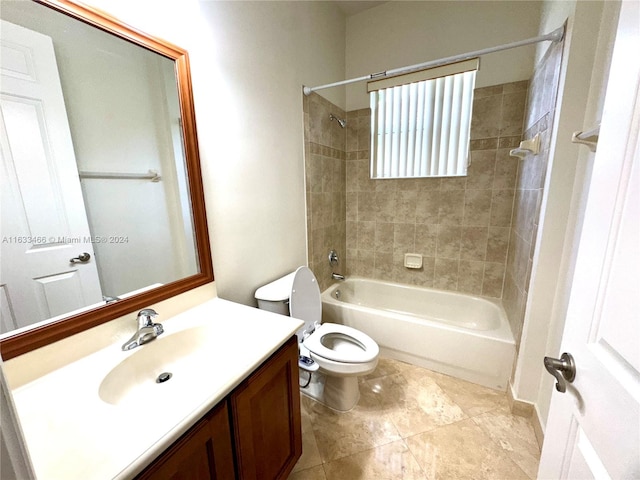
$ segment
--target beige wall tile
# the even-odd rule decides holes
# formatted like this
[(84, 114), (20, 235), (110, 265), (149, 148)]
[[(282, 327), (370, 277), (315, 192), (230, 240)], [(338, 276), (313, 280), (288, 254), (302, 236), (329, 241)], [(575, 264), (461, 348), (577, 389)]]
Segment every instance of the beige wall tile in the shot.
[(369, 221), (364, 222), (357, 222), (357, 246), (358, 250), (369, 250), (374, 251), (375, 237), (375, 222)]
[(500, 85), (496, 85), (479, 88), (474, 89), (474, 98), (481, 98), (503, 94), (504, 86), (510, 84), (502, 84)]
[(358, 250), (357, 256), (357, 260), (359, 269), (358, 274), (359, 275), (370, 278), (375, 278), (374, 274), (375, 256), (375, 252), (372, 250)]
[(503, 297), (503, 286), (505, 274), (505, 263), (493, 263), (485, 262), (485, 267), (482, 288), (482, 295), (497, 298)]
[[(525, 81), (477, 89), (475, 95), (474, 118), (472, 124), (471, 163), (467, 177), (390, 180), (370, 180), (369, 175), (370, 125), (369, 108), (345, 113), (315, 93), (304, 100), (307, 138), (305, 143), (307, 188), (311, 193), (308, 206), (309, 244), (309, 260), (322, 269), (329, 241), (344, 248), (344, 271), (353, 274), (389, 279), (405, 283), (456, 290), (460, 289), (500, 297), (503, 279), (496, 276), (504, 274), (511, 222), (514, 190), (518, 176), (518, 161), (508, 155), (509, 149), (518, 144), (523, 126), (525, 100), (529, 83)], [(403, 254), (410, 252), (421, 253), (425, 267), (418, 272), (403, 267)], [(460, 282), (461, 262), (487, 262), (481, 277), (479, 265), (473, 265), (474, 276)], [(328, 121), (329, 112), (347, 119), (347, 129), (340, 129), (337, 123)], [(533, 170), (527, 170), (526, 182), (532, 182)], [(546, 121), (543, 115), (537, 128)]]
[(489, 224), (492, 226), (500, 226), (504, 227), (510, 225), (513, 209), (513, 203), (514, 191), (505, 189), (505, 190), (492, 190), (490, 217)]
[(444, 225), (440, 224), (437, 231), (436, 252), (436, 258), (460, 259), (460, 249), (462, 228), (459, 226)]
[(416, 223), (422, 223), (437, 224), (439, 216), (440, 192), (437, 190), (419, 190), (417, 196), (416, 219)]
[(416, 190), (400, 190), (396, 192), (396, 215), (393, 219), (397, 222), (406, 223), (416, 223), (416, 219), (417, 199), (418, 195)]
[(375, 256), (375, 274), (376, 278), (392, 279), (394, 275), (393, 252), (380, 252), (376, 251)]
[(415, 248), (413, 253), (418, 253), (424, 256), (428, 256), (435, 257), (436, 253), (437, 235), (438, 227), (437, 229), (437, 224), (416, 224), (415, 235)]
[(517, 135), (515, 136), (503, 136), (498, 139), (497, 149), (510, 149), (519, 147), (519, 145), (522, 139), (522, 135)]
[(376, 222), (375, 231), (375, 245), (374, 245), (376, 252), (393, 252), (394, 242), (394, 223), (388, 223)]
[[(346, 142), (346, 130), (339, 127), (338, 123), (329, 121), (329, 112), (342, 118), (346, 115), (342, 110), (316, 94), (302, 100), (305, 111), (305, 175), (307, 199), (308, 263), (318, 280), (321, 289), (327, 288), (331, 282), (331, 269), (326, 258), (329, 250), (336, 249), (342, 258), (338, 269), (348, 270), (346, 249), (347, 241), (346, 211), (347, 199), (346, 192), (347, 188)], [(357, 214), (357, 200), (350, 212), (351, 217)], [(357, 238), (348, 239), (350, 243), (357, 243)], [(351, 190), (356, 191), (355, 185), (350, 185)]]
[(436, 257), (435, 262), (435, 266), (434, 281), (433, 286), (436, 288), (457, 291), (458, 283), (458, 269), (459, 261), (457, 260)]
[(500, 123), (500, 127), (499, 136), (507, 136), (520, 135), (522, 132), (522, 113), (526, 104), (527, 92), (525, 91), (519, 91), (519, 92), (504, 94), (502, 102), (502, 113)]
[(518, 159), (510, 156), (509, 152), (510, 148), (497, 150), (496, 154), (495, 171), (491, 188), (496, 189), (513, 189), (515, 188), (518, 169)]
[(502, 263), (502, 264), (506, 263), (507, 257), (507, 253), (509, 242), (509, 227), (489, 227), (488, 231), (486, 255), (485, 259), (487, 262)]
[(396, 191), (376, 191), (374, 195), (375, 201), (375, 220), (379, 222), (392, 222), (396, 221), (397, 205)]
[(415, 251), (415, 224), (403, 223), (394, 223), (394, 234), (393, 249), (394, 253), (403, 254)]
[(471, 151), (471, 164), (468, 169), (468, 176), (466, 184), (466, 189), (491, 189), (494, 181), (494, 175), (496, 163), (496, 150)]
[(471, 133), (471, 139), (488, 138), (499, 137), (501, 119), (502, 101), (502, 95), (493, 95), (485, 97), (474, 98)]
[(505, 309), (513, 335), (516, 340), (516, 346), (519, 350), (520, 341), (520, 337), (522, 330), (525, 302), (524, 293), (519, 290), (511, 275), (507, 273), (504, 280), (503, 295), (503, 305)]
[(376, 221), (376, 196), (375, 192), (364, 191), (362, 192), (358, 192), (358, 221)]
[(484, 262), (487, 253), (488, 233), (488, 227), (463, 226), (461, 230), (460, 260), (479, 261)]
[[(557, 73), (560, 63), (560, 48), (550, 48), (542, 62), (537, 66), (531, 84), (527, 106), (525, 129), (528, 135), (541, 133), (543, 146), (541, 154), (534, 156), (530, 155), (521, 160), (517, 184), (519, 191), (515, 197), (514, 212), (514, 229), (527, 239), (534, 241), (544, 181), (548, 159), (547, 145), (550, 137), (549, 132), (553, 115), (552, 106), (555, 100), (557, 85)], [(514, 279), (511, 273), (507, 274), (505, 281), (505, 291), (503, 301), (518, 347), (520, 342), (520, 334), (524, 320), (524, 309), (526, 304), (528, 284), (533, 263), (529, 260), (524, 268), (522, 256), (527, 249), (529, 258), (533, 255), (532, 244), (527, 244), (519, 235), (512, 235), (508, 258), (513, 262), (509, 266), (509, 272), (515, 271), (524, 272), (524, 279)], [(523, 191), (524, 189), (534, 189), (530, 192)], [(523, 285), (518, 289), (518, 282)]]
[(438, 222), (439, 224), (450, 225), (461, 225), (465, 206), (465, 190), (441, 190), (439, 197)]
[(486, 226), (490, 224), (492, 199), (492, 190), (465, 190), (463, 225), (474, 226)]
[(439, 179), (439, 190), (443, 191), (450, 190), (464, 190), (466, 187), (467, 179), (468, 177), (459, 176), (457, 177), (444, 177)]
[(492, 138), (471, 139), (470, 144), (470, 150), (472, 151), (481, 150), (494, 149), (498, 148), (499, 140), (496, 136)]
[(460, 260), (458, 274), (458, 291), (478, 295), (482, 295), (484, 270), (485, 262), (481, 261), (472, 261)]
[(358, 206), (357, 193), (353, 192), (348, 192), (347, 190), (346, 197), (346, 202), (345, 206), (346, 216), (346, 221), (349, 222), (357, 221)]

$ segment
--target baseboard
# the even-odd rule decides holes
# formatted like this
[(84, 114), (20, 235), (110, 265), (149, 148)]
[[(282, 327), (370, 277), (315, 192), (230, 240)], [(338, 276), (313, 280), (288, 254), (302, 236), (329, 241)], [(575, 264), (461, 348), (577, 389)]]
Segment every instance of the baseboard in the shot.
[(512, 414), (524, 417), (530, 419), (538, 444), (541, 450), (544, 437), (544, 432), (537, 407), (534, 403), (523, 401), (515, 398), (511, 382), (509, 382), (507, 389), (507, 398), (509, 407)]
[(541, 450), (544, 439), (544, 431), (537, 406), (534, 408), (534, 412), (531, 419), (535, 435), (539, 446)]
[(532, 403), (516, 399), (513, 392), (513, 387), (510, 381), (507, 388), (507, 398), (510, 410), (512, 414), (528, 418), (532, 418), (534, 411), (534, 404)]

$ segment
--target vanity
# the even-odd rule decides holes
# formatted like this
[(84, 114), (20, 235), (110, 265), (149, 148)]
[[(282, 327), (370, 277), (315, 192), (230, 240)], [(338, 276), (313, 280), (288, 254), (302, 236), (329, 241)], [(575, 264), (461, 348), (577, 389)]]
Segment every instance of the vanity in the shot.
[[(298, 354), (295, 332), (301, 325), (301, 321), (215, 298), (168, 319), (160, 318), (166, 332), (152, 342), (126, 352), (121, 349), (122, 340), (135, 330), (135, 314), (123, 324), (125, 331), (110, 345), (17, 387), (12, 392), (37, 477), (45, 479), (119, 479), (218, 478), (223, 479), (286, 478), (302, 452), (297, 360)], [(168, 381), (155, 383), (161, 373), (173, 374)]]

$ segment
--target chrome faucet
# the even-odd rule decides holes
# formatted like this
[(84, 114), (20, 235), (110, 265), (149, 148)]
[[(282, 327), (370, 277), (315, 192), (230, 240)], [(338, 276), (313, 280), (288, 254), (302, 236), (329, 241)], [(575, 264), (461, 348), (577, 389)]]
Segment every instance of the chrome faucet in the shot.
[(341, 281), (345, 280), (345, 276), (338, 273), (332, 273), (332, 279), (336, 280), (340, 280)]
[(158, 314), (154, 309), (142, 309), (137, 316), (138, 329), (134, 335), (122, 346), (122, 350), (127, 351), (147, 343), (153, 340), (164, 332), (163, 326), (159, 323), (154, 323), (153, 320)]

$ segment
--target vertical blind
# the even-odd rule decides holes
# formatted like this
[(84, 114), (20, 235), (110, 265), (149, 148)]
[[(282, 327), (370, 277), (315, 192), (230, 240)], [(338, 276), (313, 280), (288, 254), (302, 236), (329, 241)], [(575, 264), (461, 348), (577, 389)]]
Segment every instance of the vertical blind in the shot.
[[(442, 176), (465, 176), (467, 169), (472, 107), (476, 73), (478, 62), (474, 60), (409, 74), (408, 78), (398, 77), (403, 84), (388, 86), (395, 79), (388, 79), (369, 83), (371, 109), (371, 178), (396, 178)], [(416, 75), (427, 79), (415, 81)]]

